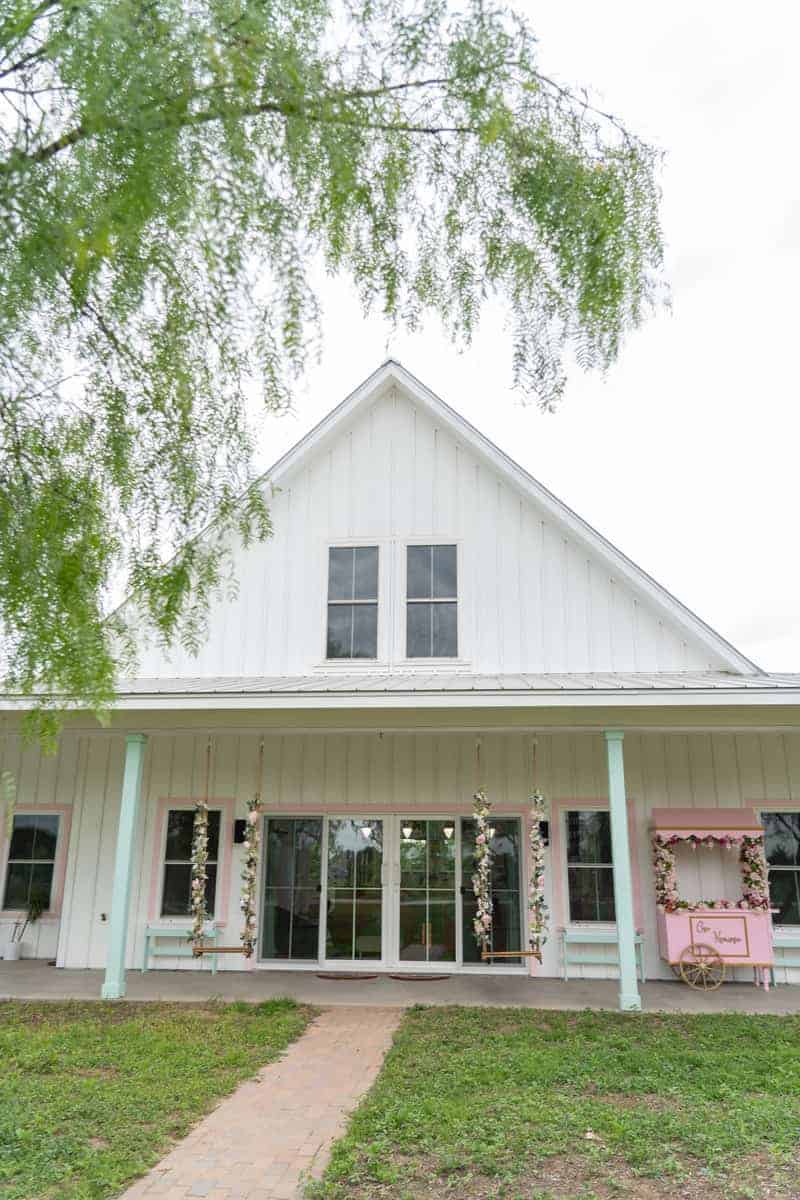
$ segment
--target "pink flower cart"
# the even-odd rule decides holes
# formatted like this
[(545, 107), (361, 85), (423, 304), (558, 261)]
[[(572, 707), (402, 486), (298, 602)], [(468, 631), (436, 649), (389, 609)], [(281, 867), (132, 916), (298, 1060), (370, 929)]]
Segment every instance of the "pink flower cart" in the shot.
[[(762, 825), (753, 809), (654, 809), (652, 819), (659, 953), (687, 985), (703, 990), (714, 990), (724, 981), (727, 966), (752, 966), (755, 982), (768, 990), (773, 956), (772, 925)], [(685, 900), (678, 893), (674, 847), (684, 842), (700, 853), (738, 850), (744, 892), (739, 900), (707, 899)]]

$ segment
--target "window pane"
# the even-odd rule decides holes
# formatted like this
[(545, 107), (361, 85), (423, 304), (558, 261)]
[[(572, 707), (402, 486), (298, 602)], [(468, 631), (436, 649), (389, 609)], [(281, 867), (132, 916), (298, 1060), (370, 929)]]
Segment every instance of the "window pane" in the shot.
[(51, 900), (52, 883), (54, 868), (53, 863), (41, 862), (33, 864), (31, 876), (30, 901), (37, 899), (42, 903), (45, 909), (49, 909)]
[(338, 600), (353, 600), (353, 590), (354, 550), (350, 547), (329, 549), (329, 566), (328, 597), (329, 601)]
[(178, 809), (169, 811), (168, 818), (165, 856), (166, 860), (191, 861), (194, 815), (194, 809)]
[(432, 548), (428, 546), (408, 546), (407, 551), (407, 598), (418, 599), (430, 598), (432, 594)]
[(164, 872), (164, 881), (161, 912), (161, 916), (187, 916), (190, 912), (191, 877), (191, 866), (187, 864), (166, 864)]
[(457, 598), (457, 558), (456, 547), (444, 545), (432, 547), (432, 577), (433, 589), (432, 594), (434, 598)]
[(19, 814), (14, 817), (12, 835), (9, 855), (9, 859), (32, 859), (35, 836), (36, 820), (35, 815)]
[(302, 888), (295, 891), (293, 899), (293, 908), (291, 955), (293, 959), (318, 959), (320, 896), (316, 888)]
[(360, 600), (377, 600), (378, 594), (378, 547), (359, 547), (354, 550), (355, 560), (354, 583), (354, 598)]
[[(195, 812), (193, 808), (170, 810), (168, 816), (165, 859), (191, 862)], [(210, 810), (208, 816), (208, 856), (210, 860), (216, 860), (218, 856), (220, 825), (220, 810)]]
[(589, 868), (572, 867), (568, 871), (569, 907), (571, 921), (606, 921), (611, 922), (615, 920), (613, 889), (613, 869), (609, 867)]
[(602, 863), (611, 864), (612, 858), (609, 813), (600, 811), (570, 811), (567, 815), (567, 861), (573, 863)]
[(15, 863), (9, 862), (6, 881), (4, 904), (5, 909), (18, 910), (27, 908), (32, 869), (32, 865), (28, 863)]
[(266, 888), (263, 913), (262, 958), (288, 958), (290, 954), (290, 938), (292, 893), (290, 888)]
[(800, 865), (800, 812), (773, 812), (762, 814), (765, 832), (765, 852), (768, 863), (773, 866), (786, 865)]
[(774, 923), (778, 925), (800, 925), (800, 871), (794, 870), (778, 870), (770, 870), (769, 879), (769, 886), (771, 905), (779, 911), (772, 915)]
[(40, 860), (48, 860), (52, 862), (55, 858), (57, 843), (59, 819), (57, 815), (36, 815), (35, 820), (36, 828), (35, 832), (34, 853), (33, 858)]
[(437, 657), (457, 657), (457, 605), (453, 603), (438, 603), (430, 606), (432, 610), (432, 656)]
[(207, 875), (206, 892), (206, 910), (210, 918), (214, 918), (215, 910), (217, 871), (217, 865), (208, 863), (206, 870)]
[(210, 810), (208, 816), (208, 859), (217, 861), (219, 854), (219, 844), (221, 813), (220, 810)]
[(351, 657), (353, 606), (336, 604), (328, 606), (328, 622), (327, 645), (326, 653), (328, 658), (334, 659)]
[(344, 958), (349, 960), (353, 955), (353, 923), (354, 893), (351, 889), (328, 888), (328, 908), (326, 924), (326, 957), (330, 959)]
[(406, 654), (408, 658), (431, 657), (431, 611), (432, 605), (423, 603), (409, 603), (407, 607), (407, 643)]
[(377, 658), (377, 604), (361, 604), (353, 607), (353, 641), (352, 658)]
[(382, 888), (360, 889), (356, 891), (355, 933), (353, 957), (357, 959), (380, 959), (382, 951)]

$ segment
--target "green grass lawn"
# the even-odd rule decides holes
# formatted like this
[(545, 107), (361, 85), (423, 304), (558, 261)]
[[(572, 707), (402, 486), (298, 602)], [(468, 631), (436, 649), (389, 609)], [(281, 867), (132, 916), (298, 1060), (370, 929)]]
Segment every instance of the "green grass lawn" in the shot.
[(800, 1195), (800, 1018), (725, 1014), (705, 1016), (564, 1013), (529, 1009), (410, 1009), (375, 1086), (356, 1111), (346, 1136), (337, 1144), (325, 1178), (311, 1193), (326, 1200), (428, 1200), (504, 1197), (510, 1200), (579, 1200), (615, 1198), (701, 1200), (747, 1197), (796, 1200)]
[(289, 1001), (275, 1000), (257, 1006), (241, 1004), (0, 1003), (0, 1197), (4, 1200), (90, 1200), (117, 1195), (124, 1185), (153, 1164), (214, 1102), (279, 1054), (304, 1028), (312, 1012)]

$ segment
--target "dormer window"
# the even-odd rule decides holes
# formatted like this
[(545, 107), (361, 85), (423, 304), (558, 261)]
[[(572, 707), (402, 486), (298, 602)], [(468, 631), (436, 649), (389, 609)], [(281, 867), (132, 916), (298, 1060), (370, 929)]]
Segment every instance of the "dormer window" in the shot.
[(378, 564), (378, 546), (360, 546), (355, 547), (330, 547), (329, 553), (328, 590), (327, 659), (377, 659)]
[(453, 545), (415, 545), (407, 547), (407, 591), (406, 658), (456, 658), (458, 653), (457, 584), (457, 547)]

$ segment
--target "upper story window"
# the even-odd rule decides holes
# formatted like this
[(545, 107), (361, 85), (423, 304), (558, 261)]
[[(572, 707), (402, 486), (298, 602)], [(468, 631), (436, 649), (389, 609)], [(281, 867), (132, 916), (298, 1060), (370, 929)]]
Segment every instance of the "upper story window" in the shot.
[(800, 925), (800, 812), (794, 811), (761, 812), (765, 833), (765, 853), (769, 869), (769, 886), (771, 906), (778, 911), (773, 913), (774, 924)]
[(329, 551), (327, 644), (327, 659), (377, 659), (378, 567), (378, 546), (361, 546), (356, 547), (331, 547)]
[(615, 922), (614, 894), (610, 820), (608, 811), (588, 810), (567, 811), (566, 818), (567, 868), (570, 921), (579, 922), (592, 921)]
[(54, 814), (17, 813), (14, 817), (8, 859), (3, 907), (7, 910), (27, 910), (32, 901), (38, 902), (46, 912), (50, 907), (52, 899), (52, 888), (59, 828), (59, 816)]
[(457, 547), (453, 545), (416, 545), (407, 547), (407, 595), (406, 658), (435, 658), (458, 657), (457, 584)]
[[(194, 809), (170, 809), (168, 815), (164, 859), (161, 915), (178, 917), (191, 915), (192, 851), (194, 824)], [(217, 872), (218, 868), (221, 814), (219, 810), (208, 810), (208, 856), (206, 868), (206, 911), (212, 918), (215, 912)]]

